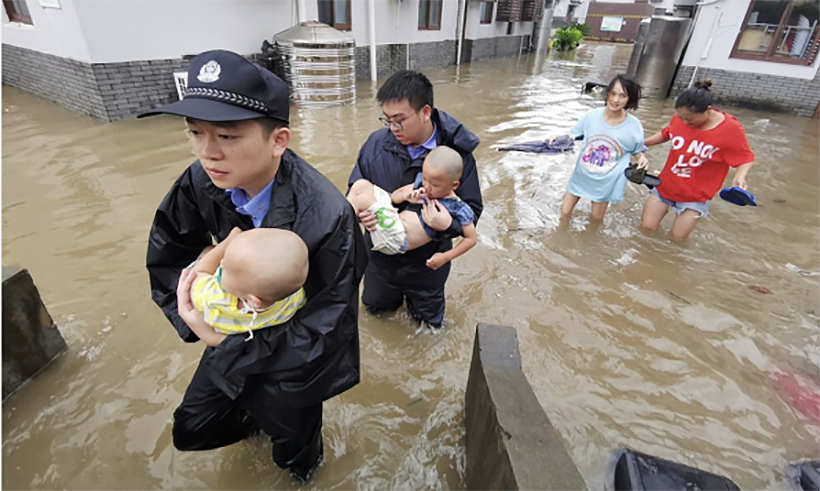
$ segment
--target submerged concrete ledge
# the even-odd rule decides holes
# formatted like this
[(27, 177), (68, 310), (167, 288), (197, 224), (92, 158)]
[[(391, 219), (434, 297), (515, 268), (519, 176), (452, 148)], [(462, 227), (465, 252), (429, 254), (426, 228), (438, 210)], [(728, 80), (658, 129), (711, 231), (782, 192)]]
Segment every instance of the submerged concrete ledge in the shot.
[(522, 371), (516, 331), (510, 327), (479, 323), (477, 327), (466, 393), (465, 407), (466, 487), (470, 490), (573, 490), (586, 489), (585, 482), (565, 447), (562, 438), (552, 425)]
[(66, 348), (66, 344), (48, 312), (28, 271), (17, 267), (4, 267), (2, 269), (2, 398), (5, 399), (44, 368), (60, 353)]

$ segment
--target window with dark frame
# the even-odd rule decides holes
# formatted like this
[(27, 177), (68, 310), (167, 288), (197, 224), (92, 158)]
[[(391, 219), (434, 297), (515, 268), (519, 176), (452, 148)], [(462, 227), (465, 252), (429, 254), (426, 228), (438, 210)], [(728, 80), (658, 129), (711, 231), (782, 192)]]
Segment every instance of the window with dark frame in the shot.
[(734, 58), (756, 60), (801, 65), (811, 65), (816, 58), (820, 42), (820, 6), (816, 0), (752, 0), (745, 19), (730, 56)]
[(537, 22), (541, 20), (544, 6), (544, 0), (523, 0), (522, 7), (522, 16), (521, 20), (524, 22)]
[(481, 2), (480, 20), (480, 24), (492, 24), (492, 19), (494, 6), (494, 2)]
[(544, 7), (544, 0), (499, 0), (496, 12), (496, 22), (536, 22), (541, 20)]
[[(523, 0), (498, 0), (498, 5), (496, 9), (496, 22), (520, 22), (522, 17)], [(508, 27), (508, 34), (511, 33)]]
[(418, 30), (441, 30), (441, 23), (443, 0), (419, 0), (419, 7)]
[(351, 0), (317, 0), (318, 4), (319, 17), (319, 21), (340, 30), (351, 30), (352, 26), (351, 13)]
[(3, 0), (3, 5), (10, 21), (23, 23), (33, 25), (29, 10), (26, 3), (26, 0)]

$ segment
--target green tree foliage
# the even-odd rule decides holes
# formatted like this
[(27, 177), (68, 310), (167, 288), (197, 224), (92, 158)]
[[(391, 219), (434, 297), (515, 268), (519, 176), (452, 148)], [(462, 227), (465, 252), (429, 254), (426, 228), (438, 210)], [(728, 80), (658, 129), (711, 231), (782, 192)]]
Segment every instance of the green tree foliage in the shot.
[(570, 27), (557, 29), (554, 37), (553, 48), (559, 51), (571, 50), (575, 49), (583, 38), (583, 34), (579, 29), (569, 26)]

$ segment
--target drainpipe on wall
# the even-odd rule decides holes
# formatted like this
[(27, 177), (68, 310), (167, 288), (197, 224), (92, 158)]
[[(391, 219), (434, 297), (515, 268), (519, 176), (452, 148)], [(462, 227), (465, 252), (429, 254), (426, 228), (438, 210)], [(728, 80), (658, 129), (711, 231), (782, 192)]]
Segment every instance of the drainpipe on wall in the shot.
[(297, 24), (306, 21), (306, 9), (305, 0), (296, 0), (297, 20)]
[(458, 39), (457, 62), (457, 66), (460, 66), (463, 46), (465, 38), (465, 32), (464, 32), (466, 13), (466, 0), (460, 0), (460, 15), (458, 29)]
[(370, 63), (371, 81), (375, 83), (377, 80), (377, 52), (376, 39), (375, 0), (368, 0), (368, 7), (369, 27), (368, 31), (370, 48)]
[[(395, 42), (400, 44), (401, 34), (400, 28), (401, 24), (400, 20), (401, 16), (401, 11), (400, 2), (396, 2), (396, 31)], [(405, 69), (410, 70), (410, 43), (405, 43), (405, 53), (406, 57), (405, 62)]]
[(548, 8), (545, 8), (542, 14), (542, 18), (537, 25), (538, 34), (535, 62), (533, 65), (533, 75), (537, 75), (541, 74), (544, 62), (547, 58), (546, 53), (552, 26), (553, 10), (552, 5)]
[[(722, 4), (718, 5), (718, 10), (711, 26), (709, 37), (703, 51), (700, 56), (694, 68), (693, 73), (687, 88), (691, 88), (696, 80), (700, 65), (703, 60), (708, 57), (708, 54), (713, 41), (716, 26), (717, 26), (722, 15)], [(693, 29), (696, 28), (696, 24), (700, 16), (703, 7), (721, 2), (723, 0), (708, 0), (701, 2), (697, 2), (698, 10), (693, 23)]]
[(539, 54), (546, 52), (546, 47), (550, 37), (553, 14), (552, 8), (548, 8), (543, 11), (541, 19), (538, 24), (538, 35), (536, 53)]

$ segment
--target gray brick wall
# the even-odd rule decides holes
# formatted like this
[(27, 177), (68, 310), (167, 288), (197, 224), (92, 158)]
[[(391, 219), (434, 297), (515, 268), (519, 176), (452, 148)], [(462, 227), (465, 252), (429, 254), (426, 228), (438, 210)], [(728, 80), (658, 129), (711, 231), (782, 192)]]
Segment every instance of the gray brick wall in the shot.
[(509, 36), (493, 38), (487, 38), (471, 40), (466, 40), (464, 52), (462, 54), (462, 59), (468, 62), (478, 61), (483, 59), (507, 57), (517, 55), (523, 43), (525, 53), (529, 45), (528, 35), (524, 36)]
[(73, 111), (109, 121), (113, 121), (128, 118), (161, 104), (171, 102), (178, 98), (171, 73), (187, 68), (187, 60), (157, 60), (114, 63), (90, 64), (9, 45), (2, 44), (3, 66), (2, 82), (57, 103)]
[[(812, 80), (797, 79), (788, 77), (705, 68), (699, 68), (697, 79), (711, 79), (713, 83), (712, 90), (716, 101), (724, 104), (735, 105), (755, 109), (795, 113), (802, 116), (811, 117), (820, 101), (820, 70)], [(674, 97), (687, 87), (694, 70), (693, 66), (681, 66), (673, 83), (672, 96)]]
[(173, 102), (178, 98), (172, 75), (173, 72), (187, 70), (188, 61), (180, 59), (158, 60), (95, 64), (91, 65), (110, 122), (128, 118), (162, 104)]
[[(407, 44), (388, 44), (386, 45), (377, 45), (377, 78), (387, 77), (397, 71), (405, 68), (407, 64)], [(370, 79), (370, 51), (368, 46), (363, 46), (355, 48), (356, 66), (356, 77), (359, 79)]]
[[(453, 39), (444, 41), (424, 43), (378, 45), (377, 50), (377, 74), (379, 78), (387, 77), (399, 70), (407, 68), (417, 70), (433, 68), (444, 68), (456, 64), (457, 44)], [(508, 56), (518, 53), (522, 36), (513, 36), (492, 40), (482, 41), (479, 47), (480, 58), (471, 57), (471, 52), (475, 54), (474, 41), (468, 39), (465, 43), (465, 49), (462, 55), (462, 61), (468, 62), (486, 58)], [(356, 77), (361, 80), (370, 78), (370, 58), (369, 46), (356, 47), (355, 53), (356, 59)], [(408, 63), (408, 48), (409, 50), (409, 66)]]
[[(55, 102), (77, 112), (108, 121), (114, 121), (133, 117), (156, 106), (178, 100), (172, 72), (187, 70), (188, 60), (172, 59), (90, 64), (3, 44), (2, 49), (3, 65), (2, 82)], [(379, 78), (387, 77), (398, 70), (407, 68), (419, 70), (452, 66), (456, 61), (456, 41), (450, 40), (426, 43), (381, 45), (377, 47), (377, 69)], [(482, 40), (467, 40), (462, 57), (463, 62), (517, 54), (522, 41), (522, 35)], [(356, 47), (356, 78), (368, 79), (370, 75), (369, 47)], [(259, 61), (259, 55), (247, 55), (250, 60)]]
[(456, 44), (455, 40), (446, 40), (446, 41), (422, 43), (417, 43), (409, 45), (410, 53), (410, 69), (419, 70), (430, 68), (444, 68), (456, 64)]
[(55, 102), (73, 111), (102, 119), (107, 119), (107, 112), (91, 66), (90, 64), (9, 45), (2, 44), (2, 82)]

